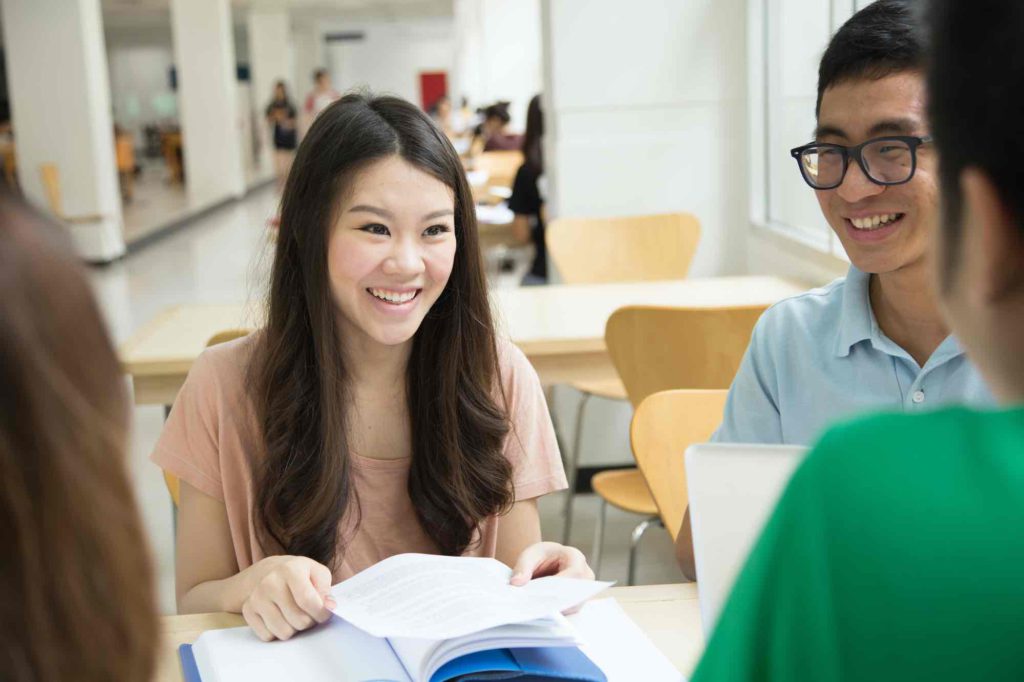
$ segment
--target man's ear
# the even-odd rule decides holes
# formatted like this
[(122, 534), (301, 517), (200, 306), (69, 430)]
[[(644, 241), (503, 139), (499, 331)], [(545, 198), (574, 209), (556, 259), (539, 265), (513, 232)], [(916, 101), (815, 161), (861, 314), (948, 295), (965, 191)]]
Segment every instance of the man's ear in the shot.
[(974, 272), (976, 278), (972, 285), (980, 288), (975, 293), (980, 301), (997, 302), (1006, 297), (1024, 292), (1024, 232), (1007, 206), (987, 173), (975, 167), (963, 169), (960, 178), (961, 191), (963, 196), (963, 224), (960, 248), (966, 259), (975, 261), (963, 264)]

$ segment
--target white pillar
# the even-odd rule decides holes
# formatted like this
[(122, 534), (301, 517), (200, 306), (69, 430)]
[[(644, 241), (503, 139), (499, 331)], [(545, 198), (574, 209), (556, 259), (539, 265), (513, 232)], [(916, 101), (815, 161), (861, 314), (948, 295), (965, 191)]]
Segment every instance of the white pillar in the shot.
[(685, 2), (635, 0), (627, 7), (619, 0), (544, 0), (545, 161), (549, 184), (548, 216), (613, 216), (682, 211), (695, 213), (702, 225), (701, 244), (689, 274), (702, 276), (740, 273), (746, 270), (746, 239), (749, 229), (748, 197), (749, 153), (747, 142), (746, 35), (746, 0), (689, 0)]
[(304, 133), (308, 122), (302, 112), (306, 96), (313, 89), (313, 73), (317, 68), (327, 68), (323, 34), (318, 22), (311, 20), (293, 22), (292, 35), (294, 69), (293, 71), (296, 103), (300, 110), (299, 122), (300, 126), (300, 135)]
[(189, 203), (195, 206), (208, 205), (220, 200), (242, 197), (246, 191), (240, 135), (240, 116), (246, 113), (239, 111), (233, 32), (228, 0), (171, 0), (171, 14), (177, 73), (179, 112), (182, 130), (184, 162)]
[(288, 11), (284, 9), (260, 9), (252, 7), (248, 19), (251, 85), (253, 89), (253, 101), (257, 111), (255, 120), (260, 121), (261, 139), (265, 142), (261, 146), (260, 166), (265, 172), (271, 169), (272, 140), (264, 116), (266, 106), (272, 97), (275, 82), (283, 80), (293, 104), (299, 109), (301, 96), (295, 86), (290, 48), (290, 21)]
[(3, 30), (19, 178), (24, 194), (39, 207), (48, 208), (40, 173), (41, 164), (55, 164), (58, 170), (63, 214), (70, 217), (96, 215), (98, 220), (68, 225), (80, 255), (89, 261), (106, 262), (125, 254), (121, 206), (116, 169), (108, 71), (99, 0), (3, 0)]
[(473, 108), (503, 100), (510, 101), (511, 127), (520, 131), (524, 128), (527, 105), (530, 99), (541, 90), (542, 82), (541, 72), (542, 52), (540, 0), (454, 0), (455, 64), (451, 75), (450, 94), (457, 108), (462, 95), (468, 98)]

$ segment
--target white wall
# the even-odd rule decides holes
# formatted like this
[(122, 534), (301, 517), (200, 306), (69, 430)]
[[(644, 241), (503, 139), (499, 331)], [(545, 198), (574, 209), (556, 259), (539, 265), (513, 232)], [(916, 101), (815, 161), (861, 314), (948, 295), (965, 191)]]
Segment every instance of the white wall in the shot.
[(382, 22), (330, 23), (320, 26), (323, 33), (346, 32), (363, 32), (366, 38), (359, 41), (333, 41), (327, 43), (327, 62), (335, 88), (342, 91), (366, 86), (378, 94), (388, 93), (397, 95), (418, 104), (420, 100), (419, 73), (427, 71), (452, 71), (454, 50), (452, 21), (447, 19), (425, 19), (388, 23)]
[(454, 0), (455, 36), (455, 68), (450, 84), (450, 92), (456, 105), (462, 96), (467, 97), (474, 108), (501, 100), (510, 101), (511, 130), (524, 129), (528, 101), (542, 89), (542, 50), (540, 0)]

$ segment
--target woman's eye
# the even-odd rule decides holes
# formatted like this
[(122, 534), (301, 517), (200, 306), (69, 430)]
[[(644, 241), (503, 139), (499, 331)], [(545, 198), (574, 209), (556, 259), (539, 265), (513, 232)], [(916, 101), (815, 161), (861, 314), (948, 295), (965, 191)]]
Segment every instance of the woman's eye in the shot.
[(435, 225), (427, 228), (424, 232), (424, 236), (438, 236), (446, 232), (451, 231), (449, 227), (445, 225)]
[(375, 235), (386, 236), (391, 235), (387, 227), (381, 224), (370, 224), (362, 227), (361, 230)]

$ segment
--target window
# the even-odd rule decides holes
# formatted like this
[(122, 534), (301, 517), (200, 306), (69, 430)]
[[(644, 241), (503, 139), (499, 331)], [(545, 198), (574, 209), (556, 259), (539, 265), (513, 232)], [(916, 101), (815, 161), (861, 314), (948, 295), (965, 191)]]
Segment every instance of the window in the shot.
[(758, 228), (772, 230), (824, 252), (845, 258), (845, 254), (823, 218), (812, 190), (803, 181), (788, 150), (810, 141), (815, 123), (814, 110), (816, 100), (818, 64), (833, 32), (860, 7), (869, 4), (870, 0), (748, 0), (749, 85), (752, 177), (751, 192), (752, 223)]

